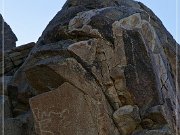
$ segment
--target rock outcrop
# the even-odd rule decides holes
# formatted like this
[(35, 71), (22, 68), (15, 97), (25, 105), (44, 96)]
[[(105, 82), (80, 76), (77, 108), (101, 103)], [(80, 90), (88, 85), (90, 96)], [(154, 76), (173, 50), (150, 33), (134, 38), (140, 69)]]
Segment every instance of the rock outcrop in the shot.
[[(4, 51), (4, 68), (3, 66), (4, 70), (3, 70), (4, 72), (3, 73), (1, 72), (0, 75), (4, 74), (5, 75), (13, 75), (16, 71), (24, 62), (30, 52), (32, 48), (33, 46), (34, 48), (35, 43), (32, 42), (27, 44), (14, 48)], [(0, 68), (2, 72), (2, 62), (0, 66)], [(2, 54), (0, 57), (2, 60)]]
[[(0, 15), (0, 27), (1, 25), (0, 30), (0, 52), (3, 51), (11, 49), (15, 47), (16, 47), (16, 43), (17, 39), (16, 35), (14, 34), (9, 25), (5, 22), (4, 21), (4, 20), (1, 14)], [(1, 47), (4, 45), (4, 48)], [(5, 50), (2, 50), (3, 49)]]
[[(67, 0), (61, 11), (59, 11), (46, 28), (22, 65), (16, 71), (7, 87), (8, 95), (10, 99), (11, 111), (13, 118), (9, 123), (13, 121), (20, 120), (22, 125), (17, 131), (24, 135), (34, 135), (33, 124), (34, 123), (36, 134), (41, 135), (142, 135), (173, 135), (180, 134), (179, 126), (180, 121), (178, 118), (180, 111), (179, 105), (180, 101), (179, 87), (180, 81), (178, 77), (180, 74), (180, 48), (176, 42), (153, 12), (141, 3), (131, 0)], [(31, 119), (32, 115), (34, 119)]]
[[(28, 111), (21, 115), (19, 115), (15, 117), (15, 113), (13, 110), (13, 108), (16, 103), (12, 102), (12, 99), (16, 98), (16, 89), (15, 89), (10, 85), (12, 81), (12, 79), (15, 73), (24, 62), (33, 47), (34, 47), (35, 43), (29, 43), (25, 45), (24, 45), (4, 51), (4, 60), (1, 53), (1, 67), (0, 88), (0, 110), (5, 110), (3, 111), (5, 112), (1, 111), (0, 116), (0, 130), (3, 131), (3, 127), (2, 124), (4, 124), (4, 133), (0, 132), (3, 134), (10, 135), (20, 135), (22, 134), (31, 135), (35, 134), (33, 129), (34, 127), (34, 125), (32, 119), (32, 113)], [(8, 90), (9, 89), (11, 90), (10, 94)], [(3, 104), (4, 102), (4, 108), (3, 106), (2, 102)], [(4, 117), (4, 119), (1, 118)]]

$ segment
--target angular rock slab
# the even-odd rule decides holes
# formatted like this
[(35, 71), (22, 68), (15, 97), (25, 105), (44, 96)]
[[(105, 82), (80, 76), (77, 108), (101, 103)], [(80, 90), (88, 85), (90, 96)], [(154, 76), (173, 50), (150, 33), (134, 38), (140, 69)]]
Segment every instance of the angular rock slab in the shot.
[(142, 115), (146, 109), (153, 106), (160, 104), (161, 104), (161, 96), (158, 90), (158, 85), (156, 81), (156, 75), (154, 72), (152, 60), (147, 51), (145, 45), (141, 36), (139, 32), (135, 31), (125, 31), (123, 35), (124, 45), (125, 43), (125, 49), (127, 60), (127, 66), (125, 70), (125, 72), (127, 87), (129, 89), (130, 93), (132, 93), (135, 104), (137, 104), (140, 109)]
[[(65, 83), (55, 90), (48, 92), (32, 98), (30, 101), (30, 105), (32, 110), (35, 121), (36, 127), (36, 131), (38, 134), (49, 135), (98, 135), (97, 122), (96, 116), (93, 112), (95, 111), (93, 107), (89, 106), (88, 100), (86, 100), (86, 96), (80, 91), (75, 87), (68, 83)], [(105, 129), (103, 130), (107, 130), (109, 129)]]

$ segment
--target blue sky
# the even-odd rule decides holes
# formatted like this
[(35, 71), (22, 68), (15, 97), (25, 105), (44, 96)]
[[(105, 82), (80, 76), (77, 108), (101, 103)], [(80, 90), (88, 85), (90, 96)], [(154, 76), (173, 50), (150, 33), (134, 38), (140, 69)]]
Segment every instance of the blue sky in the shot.
[[(5, 21), (9, 24), (16, 35), (18, 39), (17, 45), (22, 45), (26, 43), (34, 41), (35, 42), (36, 42), (45, 28), (49, 22), (62, 7), (66, 0), (50, 0), (37, 0), (1, 0), (0, 6), (1, 5), (5, 5), (0, 7), (0, 11), (3, 15), (5, 19)], [(156, 15), (160, 18), (165, 26), (170, 32), (176, 40), (180, 43), (180, 38), (176, 35), (177, 31), (179, 32), (180, 32), (180, 28), (179, 30), (177, 30), (176, 23), (176, 0), (137, 0), (140, 1), (146, 5), (154, 11)], [(179, 19), (178, 22), (180, 22)]]

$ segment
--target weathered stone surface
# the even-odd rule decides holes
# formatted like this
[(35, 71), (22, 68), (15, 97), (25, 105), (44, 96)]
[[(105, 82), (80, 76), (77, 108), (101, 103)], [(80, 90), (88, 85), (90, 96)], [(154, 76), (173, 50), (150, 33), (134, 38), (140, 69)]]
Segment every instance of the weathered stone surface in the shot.
[(80, 57), (83, 61), (91, 65), (95, 59), (96, 51), (96, 45), (97, 44), (93, 43), (93, 39), (92, 41), (90, 40), (88, 41), (83, 41), (73, 44), (69, 46), (68, 50), (72, 52), (76, 55)]
[[(16, 51), (10, 50), (6, 56), (6, 74), (14, 75), (12, 81), (8, 88), (8, 93), (13, 106), (13, 115), (18, 117), (29, 111), (29, 99), (32, 98), (30, 102), (36, 123), (37, 133), (50, 134), (53, 132), (55, 134), (99, 134), (103, 135), (134, 134), (146, 135), (157, 134), (175, 134), (176, 129), (180, 123), (177, 118), (180, 111), (179, 105), (180, 101), (180, 96), (178, 91), (180, 78), (179, 80), (174, 78), (178, 75), (176, 69), (176, 62), (179, 66), (180, 61), (175, 59), (180, 57), (175, 50), (179, 51), (179, 47), (171, 36), (164, 27), (159, 19), (155, 16), (153, 12), (141, 3), (130, 0), (91, 0), (68, 0), (62, 9), (53, 19), (48, 25), (35, 45), (31, 51), (31, 49)], [(61, 118), (64, 113), (59, 115), (51, 112), (61, 112), (68, 107), (69, 111), (69, 116)], [(70, 122), (70, 126), (72, 130), (59, 124), (63, 118), (69, 119), (62, 123)], [(57, 129), (61, 129), (62, 133), (58, 133)], [(26, 123), (26, 130), (30, 130), (29, 129)], [(36, 107), (40, 109), (36, 112)], [(14, 64), (18, 65), (15, 69)], [(16, 71), (15, 75), (12, 70)], [(23, 58), (25, 60), (19, 61)], [(49, 118), (52, 120), (50, 123)]]
[(127, 66), (125, 69), (125, 73), (127, 85), (128, 89), (131, 90), (130, 93), (133, 93), (135, 103), (139, 105), (142, 110), (143, 112), (143, 110), (148, 108), (148, 106), (152, 106), (156, 104), (160, 104), (161, 102), (160, 103), (161, 98), (159, 98), (157, 87), (157, 85), (155, 81), (156, 79), (153, 69), (150, 56), (148, 56), (148, 52), (147, 52), (142, 39), (139, 33), (135, 31), (128, 31), (124, 33), (124, 40), (126, 47), (125, 49), (127, 57), (127, 62), (128, 60)]
[(118, 128), (120, 132), (120, 134), (125, 135), (131, 135), (131, 134), (138, 126), (141, 121), (139, 113), (139, 108), (136, 106), (126, 105), (128, 106), (124, 106), (120, 108), (116, 111), (114, 112), (113, 117), (114, 120), (117, 125)]
[[(4, 53), (4, 67), (2, 67), (2, 64), (3, 60), (2, 55), (0, 56), (1, 60), (0, 69), (4, 68), (4, 74), (8, 76), (13, 75), (16, 71), (23, 63), (27, 57), (32, 48), (35, 44), (36, 43), (31, 42), (33, 43), (30, 43), (14, 48), (7, 50)], [(0, 75), (2, 75), (3, 74), (1, 71)]]
[[(9, 25), (5, 22), (4, 21), (4, 20), (1, 14), (0, 15), (0, 27), (1, 25), (0, 30), (0, 51), (2, 51), (2, 41), (4, 40), (4, 50), (8, 50), (13, 48), (17, 46), (16, 45), (17, 38), (11, 29)], [(2, 30), (2, 26), (4, 26), (4, 27)], [(3, 31), (3, 33), (1, 32)], [(1, 35), (3, 34), (3, 36)], [(3, 37), (4, 39), (2, 39)]]
[[(103, 134), (101, 135), (110, 134), (118, 134), (111, 123), (108, 123), (111, 121), (108, 121), (107, 114), (98, 114), (98, 110), (101, 108), (98, 108), (96, 103), (97, 101), (91, 97), (87, 95), (86, 95), (80, 90), (68, 83), (65, 83), (62, 85), (57, 89), (50, 92), (45, 93), (38, 96), (34, 97), (30, 100), (30, 104), (32, 109), (35, 120), (36, 126), (36, 130), (38, 134), (73, 134), (83, 135), (85, 134), (90, 135)], [(101, 117), (104, 119), (104, 122), (102, 123), (98, 120), (102, 118)]]

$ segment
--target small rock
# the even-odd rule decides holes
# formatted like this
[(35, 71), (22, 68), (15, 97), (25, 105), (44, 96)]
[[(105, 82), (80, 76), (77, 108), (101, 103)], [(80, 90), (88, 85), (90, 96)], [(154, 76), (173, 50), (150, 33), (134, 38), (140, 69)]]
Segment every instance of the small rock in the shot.
[(136, 128), (140, 122), (141, 120), (139, 114), (139, 108), (136, 106), (135, 106), (128, 105), (124, 106), (120, 108), (113, 114), (113, 118), (115, 122), (116, 123), (119, 130), (122, 135), (130, 135)]
[(93, 60), (94, 62), (96, 51), (96, 42), (98, 41), (94, 40), (89, 40), (87, 41), (81, 41), (73, 44), (68, 47), (68, 50), (78, 56), (85, 62), (89, 64), (92, 64)]
[(137, 14), (134, 14), (126, 18), (123, 18), (123, 19), (119, 21), (121, 27), (128, 30), (137, 29), (141, 28), (141, 17), (139, 13), (135, 13)]

